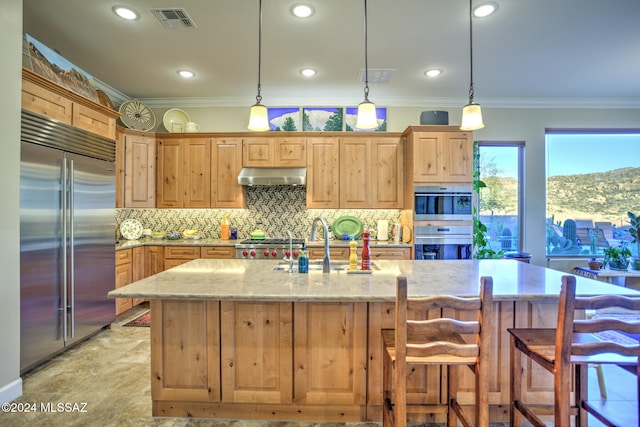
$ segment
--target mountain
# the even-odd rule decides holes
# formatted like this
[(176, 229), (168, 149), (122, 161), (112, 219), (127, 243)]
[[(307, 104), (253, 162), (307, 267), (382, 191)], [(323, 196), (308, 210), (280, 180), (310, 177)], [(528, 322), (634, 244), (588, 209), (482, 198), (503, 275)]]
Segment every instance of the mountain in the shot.
[[(599, 173), (578, 174), (562, 176), (554, 176), (547, 178), (547, 218), (554, 217), (554, 221), (569, 219), (591, 219), (595, 221), (609, 221), (618, 226), (628, 225), (627, 211), (640, 214), (640, 168), (628, 167)], [(502, 196), (498, 208), (494, 208), (494, 213), (500, 215), (514, 213), (516, 204), (517, 182), (514, 178), (494, 177), (481, 178), (491, 187), (497, 187), (500, 191), (495, 191), (488, 198), (497, 198), (497, 194)], [(529, 199), (528, 203), (536, 203)]]

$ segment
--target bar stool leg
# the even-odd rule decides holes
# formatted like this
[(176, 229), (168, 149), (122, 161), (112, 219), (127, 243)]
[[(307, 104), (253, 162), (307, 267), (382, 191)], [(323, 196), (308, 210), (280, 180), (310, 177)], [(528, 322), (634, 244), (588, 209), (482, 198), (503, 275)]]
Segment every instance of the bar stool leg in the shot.
[(515, 340), (512, 335), (510, 338), (510, 412), (510, 425), (513, 427), (520, 427), (522, 423), (522, 417), (520, 412), (515, 408), (514, 403), (517, 400), (521, 400), (521, 386), (522, 364), (520, 351), (515, 347)]

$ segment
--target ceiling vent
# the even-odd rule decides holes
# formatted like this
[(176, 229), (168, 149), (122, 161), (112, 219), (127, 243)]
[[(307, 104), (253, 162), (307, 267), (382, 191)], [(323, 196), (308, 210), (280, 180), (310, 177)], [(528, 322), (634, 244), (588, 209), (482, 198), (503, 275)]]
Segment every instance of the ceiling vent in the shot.
[[(368, 69), (368, 82), (371, 83), (382, 84), (389, 83), (392, 79), (397, 71), (397, 69)], [(364, 68), (360, 70), (359, 81), (361, 83), (365, 83), (365, 70)]]
[(196, 28), (197, 26), (188, 14), (184, 8), (167, 8), (163, 9), (149, 9), (162, 24), (166, 29), (171, 29), (183, 27), (184, 28)]

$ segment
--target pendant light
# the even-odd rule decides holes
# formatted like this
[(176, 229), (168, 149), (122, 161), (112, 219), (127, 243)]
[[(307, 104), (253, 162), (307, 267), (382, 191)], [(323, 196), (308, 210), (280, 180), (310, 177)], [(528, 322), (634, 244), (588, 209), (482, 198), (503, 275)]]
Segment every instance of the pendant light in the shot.
[(470, 80), (469, 99), (469, 103), (463, 107), (461, 123), (460, 129), (470, 131), (484, 128), (484, 124), (482, 119), (481, 106), (473, 101), (474, 94), (473, 83), (473, 46), (472, 23), (473, 19), (472, 4), (472, 0), (469, 0), (469, 15), (470, 29), (469, 33), (470, 37)]
[(254, 131), (266, 131), (270, 129), (267, 111), (267, 107), (261, 104), (262, 97), (261, 96), (261, 57), (262, 23), (262, 0), (259, 0), (259, 27), (258, 50), (258, 78), (256, 102), (251, 108), (248, 129)]
[(364, 29), (365, 51), (365, 76), (364, 99), (358, 106), (357, 118), (355, 127), (359, 129), (374, 129), (378, 127), (375, 104), (368, 99), (369, 90), (368, 83), (368, 57), (367, 50), (368, 36), (367, 13), (367, 0), (364, 0)]

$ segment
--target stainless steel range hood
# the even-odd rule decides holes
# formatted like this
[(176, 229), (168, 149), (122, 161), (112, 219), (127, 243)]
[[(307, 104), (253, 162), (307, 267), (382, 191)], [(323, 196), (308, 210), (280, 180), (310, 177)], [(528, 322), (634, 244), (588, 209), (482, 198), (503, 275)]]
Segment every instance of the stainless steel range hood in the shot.
[(261, 186), (286, 185), (306, 185), (306, 168), (243, 168), (238, 177), (238, 184), (252, 186), (252, 185)]

